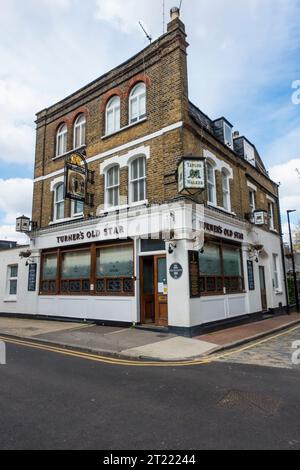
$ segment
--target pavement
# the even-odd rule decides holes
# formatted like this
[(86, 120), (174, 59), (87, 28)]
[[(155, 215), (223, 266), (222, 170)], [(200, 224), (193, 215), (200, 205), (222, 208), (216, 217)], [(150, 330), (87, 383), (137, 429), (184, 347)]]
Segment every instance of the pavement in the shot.
[(25, 339), (44, 344), (52, 345), (103, 356), (140, 360), (171, 361), (180, 361), (195, 360), (224, 350), (231, 349), (300, 324), (300, 314), (293, 314), (289, 316), (284, 316), (272, 318), (266, 320), (228, 329), (191, 339), (160, 332), (148, 331), (132, 328), (124, 328), (100, 326), (92, 324), (86, 324), (39, 320), (17, 319), (6, 317), (0, 317), (0, 338), (8, 337)]

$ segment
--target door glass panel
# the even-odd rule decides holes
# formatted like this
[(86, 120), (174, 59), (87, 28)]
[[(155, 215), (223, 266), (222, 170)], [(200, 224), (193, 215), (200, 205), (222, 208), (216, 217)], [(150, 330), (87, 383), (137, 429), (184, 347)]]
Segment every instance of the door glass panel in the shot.
[(166, 285), (167, 287), (167, 271), (166, 258), (159, 258), (157, 261), (157, 268), (158, 288), (158, 292), (159, 294), (163, 294), (165, 293), (164, 289)]
[(153, 261), (151, 260), (144, 260), (144, 267), (143, 286), (144, 294), (153, 294)]

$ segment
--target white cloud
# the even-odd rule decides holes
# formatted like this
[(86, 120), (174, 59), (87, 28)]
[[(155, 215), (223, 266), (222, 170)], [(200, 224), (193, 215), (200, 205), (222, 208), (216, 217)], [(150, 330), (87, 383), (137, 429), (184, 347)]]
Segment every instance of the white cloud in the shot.
[(28, 244), (29, 242), (29, 238), (24, 234), (16, 233), (15, 230), (15, 226), (13, 225), (0, 225), (0, 240), (15, 241), (17, 241), (19, 245), (20, 244)]
[(280, 184), (280, 189), (281, 211), (283, 215), (288, 210), (297, 210), (300, 218), (300, 179), (299, 175), (296, 170), (297, 168), (300, 169), (300, 158), (282, 163), (270, 168), (269, 172), (271, 179)]
[(33, 128), (26, 124), (19, 124), (12, 122), (5, 122), (0, 119), (0, 148), (1, 146), (0, 161), (8, 163), (17, 163), (23, 165), (31, 165), (34, 161), (34, 154), (35, 132)]
[[(267, 151), (265, 156), (266, 160), (276, 162), (276, 163), (284, 160), (288, 161), (298, 159), (300, 158), (300, 126), (292, 129), (284, 135), (277, 138), (273, 140), (267, 148)], [(299, 116), (300, 114), (300, 105), (299, 107)]]
[(33, 181), (29, 179), (16, 178), (18, 179), (8, 179), (6, 180), (0, 179), (0, 211), (4, 213), (2, 223), (6, 225), (15, 224), (16, 217), (23, 215), (31, 216)]

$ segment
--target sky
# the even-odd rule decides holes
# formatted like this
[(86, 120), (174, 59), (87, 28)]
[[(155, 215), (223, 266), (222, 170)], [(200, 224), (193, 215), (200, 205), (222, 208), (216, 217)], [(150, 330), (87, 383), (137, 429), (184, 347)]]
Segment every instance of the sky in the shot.
[[(137, 24), (141, 19), (154, 40), (163, 33), (163, 0), (0, 0), (0, 149), (0, 238), (24, 241), (24, 237), (16, 234), (14, 229), (16, 217), (23, 214), (30, 215), (31, 210), (35, 133), (35, 114), (85, 85), (124, 61), (149, 44)], [(286, 209), (298, 209), (291, 219), (294, 227), (300, 220), (300, 177), (295, 170), (300, 167), (300, 27), (300, 0), (183, 0), (181, 18), (185, 22), (190, 46), (188, 52), (190, 99), (213, 119), (224, 116), (244, 135), (255, 144), (264, 161), (272, 179), (280, 184), (284, 234), (287, 236)], [(165, 0), (165, 17), (168, 22), (170, 7), (179, 5), (180, 0)]]

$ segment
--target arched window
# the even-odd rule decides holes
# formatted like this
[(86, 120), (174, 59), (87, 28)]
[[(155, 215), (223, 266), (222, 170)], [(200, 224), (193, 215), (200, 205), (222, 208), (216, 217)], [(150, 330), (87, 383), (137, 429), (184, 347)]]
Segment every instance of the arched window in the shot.
[(130, 124), (137, 122), (141, 120), (146, 117), (146, 87), (144, 83), (138, 83), (131, 92), (129, 100), (129, 120)]
[(54, 193), (54, 220), (57, 221), (63, 219), (64, 219), (64, 185), (65, 184), (61, 183), (56, 186)]
[(227, 211), (231, 211), (230, 189), (229, 176), (229, 174), (227, 170), (226, 169), (222, 169), (222, 190), (223, 204), (223, 208)]
[(212, 162), (207, 162), (207, 185), (208, 199), (208, 203), (215, 205), (216, 205), (217, 201), (216, 193), (216, 189), (215, 168)]
[(120, 179), (120, 175), (119, 166), (115, 165), (108, 170), (106, 174), (106, 205), (111, 207), (120, 205), (119, 204), (119, 193)]
[(111, 134), (120, 130), (120, 100), (119, 96), (113, 96), (109, 101), (106, 108), (106, 135)]
[(74, 148), (75, 149), (79, 148), (85, 145), (86, 135), (86, 118), (84, 114), (80, 114), (77, 118), (74, 125), (74, 140), (73, 144)]
[(146, 157), (138, 157), (131, 163), (130, 170), (130, 202), (132, 203), (146, 200)]
[(67, 152), (67, 132), (68, 134), (67, 126), (66, 124), (62, 124), (59, 128), (57, 132), (56, 143), (56, 155), (57, 157), (63, 155)]

